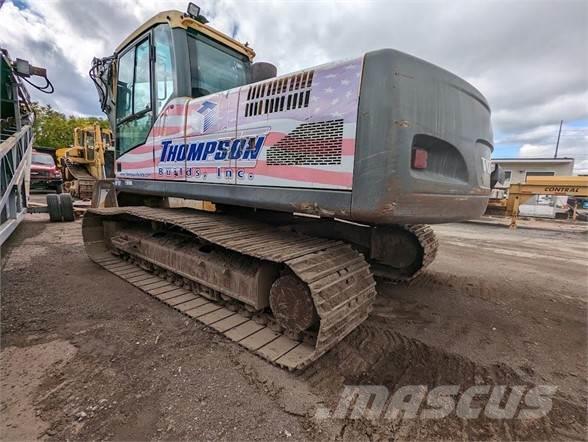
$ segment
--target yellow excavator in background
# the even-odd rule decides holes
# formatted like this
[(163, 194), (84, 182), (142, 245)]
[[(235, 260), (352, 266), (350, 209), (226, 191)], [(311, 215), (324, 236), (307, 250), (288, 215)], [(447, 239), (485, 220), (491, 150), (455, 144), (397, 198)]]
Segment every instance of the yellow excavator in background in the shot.
[(81, 199), (91, 199), (96, 180), (108, 178), (113, 176), (114, 147), (112, 141), (112, 132), (108, 129), (101, 128), (97, 123), (90, 126), (74, 128), (74, 142), (72, 147), (57, 149), (56, 154), (57, 163), (61, 169), (64, 183), (64, 190)]

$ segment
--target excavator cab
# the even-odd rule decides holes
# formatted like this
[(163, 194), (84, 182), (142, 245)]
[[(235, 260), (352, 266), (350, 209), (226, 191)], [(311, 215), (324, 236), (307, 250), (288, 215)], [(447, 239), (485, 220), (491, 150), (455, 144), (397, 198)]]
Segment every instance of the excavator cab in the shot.
[(244, 85), (252, 82), (252, 60), (255, 54), (252, 49), (206, 25), (207, 21), (195, 4), (189, 3), (188, 12), (170, 11), (162, 12), (146, 22), (127, 38), (116, 50), (112, 56), (102, 59), (94, 59), (90, 74), (98, 89), (103, 111), (107, 114), (116, 139), (117, 157), (145, 141), (149, 131), (161, 110), (170, 99), (180, 96), (198, 97)]
[(78, 157), (81, 161), (85, 161), (88, 163), (92, 163), (96, 161), (97, 157), (102, 155), (107, 150), (111, 148), (112, 144), (112, 132), (108, 129), (101, 128), (97, 123), (93, 125), (84, 127), (76, 127), (74, 130), (74, 142), (73, 147), (67, 154), (68, 157)]

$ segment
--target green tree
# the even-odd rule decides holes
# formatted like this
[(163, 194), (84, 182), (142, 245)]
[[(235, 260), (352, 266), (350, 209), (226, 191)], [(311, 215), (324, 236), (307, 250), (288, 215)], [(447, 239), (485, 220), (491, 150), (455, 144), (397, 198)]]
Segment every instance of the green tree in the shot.
[(82, 117), (68, 116), (55, 110), (50, 105), (44, 106), (34, 102), (35, 120), (33, 129), (35, 136), (35, 145), (41, 147), (58, 148), (71, 146), (73, 143), (73, 136), (74, 128), (87, 126), (95, 123), (99, 123), (101, 127), (106, 128), (110, 127), (106, 119), (94, 117)]

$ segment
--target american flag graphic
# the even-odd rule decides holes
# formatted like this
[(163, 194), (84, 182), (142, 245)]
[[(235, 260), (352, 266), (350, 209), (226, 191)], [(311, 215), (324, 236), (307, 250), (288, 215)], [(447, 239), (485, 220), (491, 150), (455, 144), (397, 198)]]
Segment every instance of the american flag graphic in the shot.
[(312, 117), (318, 117), (322, 119), (348, 119), (357, 115), (357, 102), (359, 94), (359, 86), (361, 78), (361, 60), (357, 60), (347, 64), (343, 67), (337, 66), (320, 71), (312, 85), (312, 93), (310, 98), (312, 113)]
[[(132, 177), (136, 178), (244, 185), (331, 189), (351, 189), (353, 178), (353, 170), (357, 116), (363, 57), (332, 63), (200, 98), (179, 98), (171, 101), (156, 122), (146, 144), (129, 151), (118, 160), (122, 165), (122, 170), (116, 175), (122, 178)], [(161, 142), (167, 140), (186, 144), (186, 148), (192, 143), (261, 135), (267, 135), (262, 150), (255, 162), (241, 160), (223, 161), (213, 164), (187, 160), (171, 162), (160, 161)], [(265, 83), (271, 84), (277, 80), (289, 79), (312, 70), (313, 76), (308, 103), (297, 108), (245, 116), (250, 88)], [(299, 135), (301, 125), (320, 127), (322, 123), (342, 120), (342, 132), (339, 125), (336, 133), (324, 130), (302, 134), (304, 142), (293, 142), (284, 149), (313, 149), (325, 140), (331, 143), (335, 138), (340, 146), (341, 160), (333, 164), (306, 162), (298, 164), (267, 164), (267, 151), (282, 140), (281, 149), (285, 142)], [(289, 88), (280, 94), (287, 95), (293, 93)], [(297, 153), (296, 158), (304, 156)]]

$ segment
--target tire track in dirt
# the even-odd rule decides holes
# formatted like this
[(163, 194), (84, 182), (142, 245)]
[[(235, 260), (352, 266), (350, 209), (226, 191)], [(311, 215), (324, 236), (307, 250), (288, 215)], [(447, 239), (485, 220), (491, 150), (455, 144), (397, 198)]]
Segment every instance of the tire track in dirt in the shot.
[[(411, 385), (424, 385), (430, 390), (439, 385), (460, 385), (460, 393), (475, 385), (486, 385), (525, 386), (527, 391), (534, 386), (507, 365), (500, 363), (487, 366), (479, 364), (463, 356), (444, 351), (375, 324), (364, 323), (336, 348), (301, 375), (314, 391), (327, 398), (326, 403), (331, 410), (335, 409), (344, 385), (384, 385), (392, 393), (402, 386)], [(388, 420), (346, 419), (342, 423), (342, 439), (353, 439), (362, 436), (372, 439), (393, 436), (399, 439), (482, 439), (519, 440), (574, 439), (583, 440), (586, 429), (586, 417), (583, 407), (558, 394), (553, 400), (553, 408), (546, 417), (533, 420), (511, 419), (490, 419), (482, 415), (478, 418), (466, 420), (458, 417), (453, 413), (441, 420), (420, 419)], [(526, 407), (522, 400), (519, 409)], [(509, 388), (504, 398), (508, 398)]]
[(506, 277), (499, 280), (495, 280), (481, 279), (477, 277), (471, 277), (449, 273), (443, 273), (432, 271), (426, 273), (409, 282), (405, 287), (411, 289), (450, 291), (454, 291), (470, 297), (474, 296), (481, 299), (488, 300), (496, 300), (493, 296), (497, 292), (502, 291), (518, 283)]

